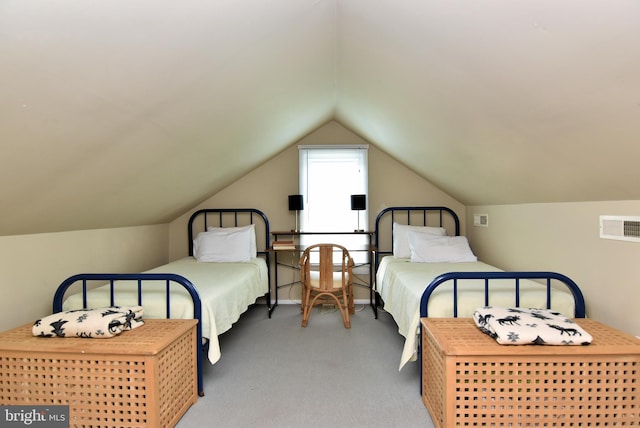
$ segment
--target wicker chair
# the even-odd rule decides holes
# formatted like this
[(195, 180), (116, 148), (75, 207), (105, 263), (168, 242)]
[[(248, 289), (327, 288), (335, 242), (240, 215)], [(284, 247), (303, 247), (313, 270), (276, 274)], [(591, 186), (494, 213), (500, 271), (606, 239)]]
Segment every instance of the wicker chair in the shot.
[[(345, 328), (350, 328), (350, 314), (354, 313), (352, 274), (353, 261), (346, 248), (337, 244), (316, 244), (309, 247), (304, 251), (300, 260), (302, 291), (302, 327), (306, 327), (313, 307), (325, 303), (335, 304), (341, 313)], [(315, 259), (312, 267), (311, 255), (317, 253), (319, 257), (319, 263), (315, 266)], [(317, 270), (311, 269), (317, 266)]]

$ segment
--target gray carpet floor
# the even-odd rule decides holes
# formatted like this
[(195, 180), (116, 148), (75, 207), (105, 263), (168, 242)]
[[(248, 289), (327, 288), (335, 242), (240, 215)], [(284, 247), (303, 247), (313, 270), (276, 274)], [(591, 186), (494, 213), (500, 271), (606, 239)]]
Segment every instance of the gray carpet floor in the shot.
[(357, 305), (350, 329), (344, 329), (339, 311), (314, 309), (307, 328), (300, 328), (301, 317), (298, 305), (279, 305), (269, 320), (265, 306), (251, 307), (229, 331), (220, 336), (222, 359), (213, 366), (206, 361), (204, 372), (205, 396), (189, 409), (178, 424), (177, 428), (214, 427), (227, 428), (250, 427), (306, 427), (310, 428), (339, 427), (403, 427), (434, 427), (428, 412), (421, 401), (418, 363), (411, 363), (398, 371), (403, 341), (391, 316), (382, 311), (376, 321), (369, 306)]

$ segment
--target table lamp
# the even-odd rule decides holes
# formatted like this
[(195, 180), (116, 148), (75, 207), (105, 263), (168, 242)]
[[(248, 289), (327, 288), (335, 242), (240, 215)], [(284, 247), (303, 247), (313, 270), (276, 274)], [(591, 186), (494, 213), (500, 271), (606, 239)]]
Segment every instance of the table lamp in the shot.
[(288, 195), (289, 211), (295, 211), (296, 218), (295, 227), (291, 232), (300, 232), (298, 225), (298, 212), (304, 209), (303, 199), (303, 195)]
[(363, 232), (359, 225), (360, 214), (359, 211), (366, 209), (366, 194), (357, 194), (355, 195), (351, 195), (351, 210), (357, 211), (358, 226), (355, 232)]

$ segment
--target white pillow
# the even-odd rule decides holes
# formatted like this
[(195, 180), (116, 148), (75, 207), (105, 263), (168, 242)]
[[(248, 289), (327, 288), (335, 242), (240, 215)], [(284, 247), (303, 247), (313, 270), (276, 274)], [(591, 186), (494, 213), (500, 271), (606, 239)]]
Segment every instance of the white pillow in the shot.
[(252, 259), (257, 257), (257, 250), (255, 228), (255, 224), (245, 225), (247, 226), (235, 227), (217, 227), (209, 226), (206, 231), (231, 231), (238, 230), (236, 231), (249, 230), (250, 232), (250, 250)]
[(250, 242), (250, 229), (239, 230), (218, 230), (203, 232), (199, 233), (194, 241), (194, 257), (200, 262), (247, 262), (251, 259)]
[(447, 237), (431, 237), (425, 240), (426, 234), (409, 231), (408, 235), (411, 257), (411, 262), (430, 262), (437, 263), (448, 262), (452, 263), (461, 262), (476, 262), (477, 258), (472, 252), (469, 246), (467, 238), (463, 236)]
[(411, 254), (410, 253), (409, 243), (407, 235), (408, 231), (413, 231), (436, 236), (446, 236), (446, 230), (441, 227), (416, 226), (405, 225), (393, 222), (393, 255), (398, 258), (410, 258)]

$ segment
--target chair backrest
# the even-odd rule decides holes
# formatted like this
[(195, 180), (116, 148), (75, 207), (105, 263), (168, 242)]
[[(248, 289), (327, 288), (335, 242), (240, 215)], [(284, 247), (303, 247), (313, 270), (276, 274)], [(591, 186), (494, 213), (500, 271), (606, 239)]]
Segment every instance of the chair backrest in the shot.
[[(345, 247), (337, 244), (328, 244), (325, 243), (312, 245), (306, 248), (300, 260), (301, 273), (303, 277), (303, 281), (316, 289), (329, 291), (346, 287), (351, 277), (351, 270), (353, 263), (348, 251)], [(312, 265), (311, 254), (318, 253), (319, 259), (318, 266), (318, 270), (312, 270)]]

